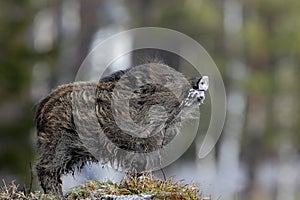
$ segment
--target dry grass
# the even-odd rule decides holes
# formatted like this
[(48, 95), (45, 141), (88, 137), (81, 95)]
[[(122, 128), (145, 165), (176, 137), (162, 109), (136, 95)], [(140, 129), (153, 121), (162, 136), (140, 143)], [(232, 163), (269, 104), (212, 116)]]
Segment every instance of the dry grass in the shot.
[(63, 199), (54, 195), (48, 194), (43, 194), (43, 193), (39, 191), (33, 192), (35, 193), (30, 192), (29, 194), (26, 194), (22, 191), (18, 190), (18, 185), (15, 185), (14, 182), (13, 182), (8, 185), (3, 180), (4, 187), (3, 185), (0, 189), (0, 199), (3, 200), (10, 200), (12, 199), (17, 200), (21, 199), (19, 200), (59, 200)]
[[(78, 186), (74, 188), (69, 192), (65, 195), (65, 199), (75, 200), (78, 199), (113, 199), (113, 196), (140, 195), (147, 195), (151, 197), (151, 199), (164, 199), (177, 200), (181, 199), (202, 200), (208, 200), (209, 198), (201, 197), (200, 192), (196, 184), (185, 184), (181, 181), (176, 183), (172, 183), (172, 179), (164, 180), (158, 179), (154, 177), (151, 173), (143, 173), (141, 176), (131, 175), (127, 173), (122, 181), (118, 184), (110, 182), (87, 181), (85, 184)], [(63, 198), (49, 194), (44, 194), (38, 191), (33, 193), (25, 194), (21, 191), (19, 191), (17, 186), (13, 183), (9, 185), (4, 184), (4, 185), (0, 190), (0, 199), (6, 200), (15, 199), (31, 200), (35, 199), (50, 200), (59, 200), (63, 199)]]
[(201, 197), (200, 192), (196, 184), (185, 184), (181, 181), (176, 183), (173, 183), (171, 178), (165, 181), (160, 179), (154, 178), (151, 173), (143, 173), (142, 176), (131, 175), (127, 173), (121, 183), (117, 184), (110, 182), (105, 183), (94, 181), (89, 181), (84, 185), (79, 186), (73, 189), (67, 196), (72, 199), (76, 199), (92, 197), (96, 198), (103, 197), (103, 195), (114, 195), (118, 196), (125, 195), (130, 195), (149, 194), (153, 196), (152, 199), (171, 199), (173, 200), (182, 199), (203, 200), (210, 199), (208, 198)]

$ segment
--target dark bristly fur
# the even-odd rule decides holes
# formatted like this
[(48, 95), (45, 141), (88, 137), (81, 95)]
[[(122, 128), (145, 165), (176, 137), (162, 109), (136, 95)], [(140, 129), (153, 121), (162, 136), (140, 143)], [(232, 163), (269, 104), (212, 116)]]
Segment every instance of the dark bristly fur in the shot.
[[(69, 83), (59, 87), (41, 101), (36, 110), (35, 122), (37, 130), (38, 139), (37, 146), (39, 154), (39, 158), (36, 166), (37, 174), (40, 184), (46, 194), (50, 192), (58, 194), (62, 194), (61, 179), (61, 175), (73, 172), (76, 168), (80, 169), (88, 162), (99, 162), (85, 146), (79, 137), (74, 121), (74, 117), (81, 119), (81, 114), (74, 116), (72, 105), (72, 98), (84, 99), (95, 106), (93, 111), (97, 114), (98, 122), (101, 126), (107, 138), (120, 148), (128, 151), (145, 152), (151, 152), (171, 141), (174, 135), (165, 136), (166, 131), (162, 130), (160, 134), (147, 138), (136, 138), (127, 134), (123, 134), (121, 130), (114, 121), (112, 113), (111, 101), (113, 90), (121, 77), (125, 75), (128, 70), (123, 70), (102, 79), (97, 83), (85, 82)], [(172, 125), (181, 110), (181, 102), (186, 98), (190, 88), (197, 88), (197, 79), (187, 79), (190, 84), (188, 87), (175, 80), (173, 84), (178, 84), (178, 90), (182, 90), (179, 99), (175, 97), (173, 93), (161, 85), (147, 84), (133, 92), (130, 102), (130, 117), (136, 123), (142, 126), (151, 123), (145, 115), (153, 105), (159, 105), (163, 107), (168, 115), (165, 129)], [(92, 112), (81, 113), (87, 116)], [(90, 99), (90, 95), (96, 95)], [(128, 80), (129, 83), (135, 80)], [(90, 125), (86, 124), (87, 128)]]

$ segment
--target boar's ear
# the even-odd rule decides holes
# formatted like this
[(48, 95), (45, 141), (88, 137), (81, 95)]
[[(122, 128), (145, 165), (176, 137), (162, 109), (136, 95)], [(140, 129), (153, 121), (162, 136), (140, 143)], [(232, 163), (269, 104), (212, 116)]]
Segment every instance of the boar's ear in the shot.
[(202, 91), (207, 91), (207, 90), (209, 86), (209, 80), (208, 76), (204, 76), (200, 78), (198, 84), (198, 89)]

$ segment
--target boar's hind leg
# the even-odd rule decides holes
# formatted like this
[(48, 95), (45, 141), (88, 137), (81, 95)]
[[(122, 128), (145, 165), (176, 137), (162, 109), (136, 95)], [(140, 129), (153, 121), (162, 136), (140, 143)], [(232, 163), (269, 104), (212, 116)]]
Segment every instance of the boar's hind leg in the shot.
[(40, 183), (45, 193), (49, 193), (62, 194), (62, 186), (61, 188), (62, 181), (61, 179), (63, 174), (66, 174), (72, 172), (73, 174), (76, 168), (80, 170), (88, 162), (98, 162), (81, 144), (79, 138), (76, 134), (72, 133), (72, 134), (65, 132), (60, 139), (56, 142), (45, 144), (39, 145), (38, 150), (40, 153), (40, 158), (37, 164), (36, 168)]
[(60, 167), (56, 165), (54, 157), (55, 154), (53, 150), (51, 154), (52, 149), (48, 148), (47, 153), (41, 153), (40, 158), (36, 166), (37, 174), (40, 184), (45, 193), (49, 193), (58, 194), (62, 195), (62, 190), (61, 183), (62, 185), (61, 176), (61, 171), (62, 171)]

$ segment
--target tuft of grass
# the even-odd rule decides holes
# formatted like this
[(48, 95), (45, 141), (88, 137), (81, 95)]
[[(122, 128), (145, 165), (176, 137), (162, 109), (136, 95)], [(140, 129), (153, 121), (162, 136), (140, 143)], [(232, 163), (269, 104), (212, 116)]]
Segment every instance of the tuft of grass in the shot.
[(104, 183), (95, 181), (89, 181), (85, 184), (74, 188), (71, 192), (67, 194), (67, 198), (75, 199), (86, 198), (97, 198), (105, 196), (109, 199), (109, 196), (140, 195), (144, 195), (147, 194), (152, 195), (152, 199), (170, 199), (175, 200), (180, 199), (203, 200), (208, 200), (208, 198), (201, 197), (200, 191), (196, 184), (184, 184), (183, 181), (173, 183), (171, 178), (167, 180), (163, 180), (155, 178), (151, 173), (145, 172), (138, 176), (135, 174), (126, 173), (124, 177), (120, 184), (115, 184), (111, 182)]
[(185, 184), (181, 181), (174, 183), (171, 178), (167, 180), (162, 180), (154, 177), (151, 173), (145, 172), (139, 175), (126, 173), (124, 179), (119, 183), (92, 181), (88, 181), (84, 184), (74, 188), (63, 197), (57, 196), (50, 194), (44, 194), (39, 191), (27, 194), (22, 191), (18, 190), (18, 186), (13, 183), (6, 185), (4, 181), (4, 186), (0, 188), (0, 199), (3, 200), (17, 199), (28, 200), (61, 200), (66, 199), (70, 200), (87, 199), (116, 199), (116, 197), (124, 197), (137, 196), (141, 199), (150, 199), (160, 200), (164, 199), (177, 200), (191, 199), (192, 200), (209, 200), (210, 198), (201, 197), (200, 191), (196, 184)]

